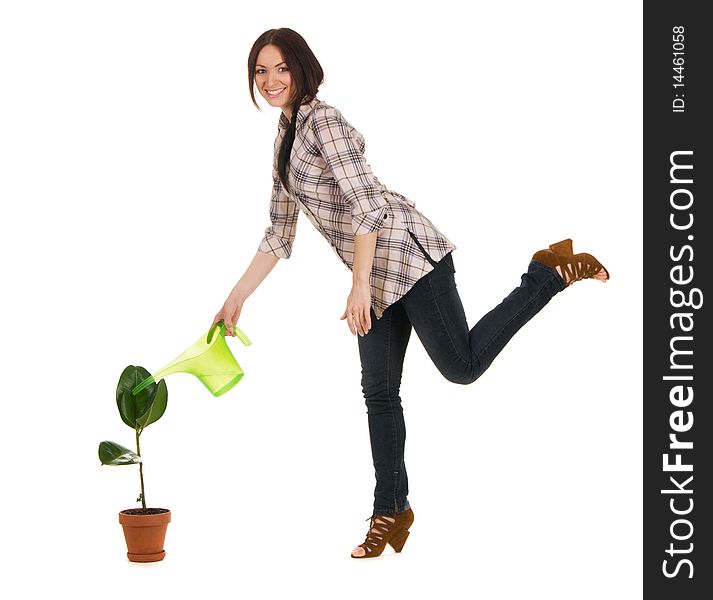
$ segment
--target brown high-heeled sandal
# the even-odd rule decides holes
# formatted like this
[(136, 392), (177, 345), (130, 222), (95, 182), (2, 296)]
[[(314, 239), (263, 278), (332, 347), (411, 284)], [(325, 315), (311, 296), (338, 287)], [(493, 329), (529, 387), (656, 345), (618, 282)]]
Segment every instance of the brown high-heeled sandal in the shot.
[(409, 535), (409, 528), (414, 521), (413, 509), (409, 508), (394, 515), (372, 515), (365, 520), (370, 520), (370, 527), (364, 542), (358, 546), (364, 549), (365, 553), (363, 556), (356, 556), (352, 553), (352, 558), (367, 558), (380, 556), (387, 544), (391, 545), (396, 553), (400, 553)]
[(592, 254), (584, 253), (573, 254), (572, 239), (566, 239), (551, 245), (548, 250), (540, 250), (533, 255), (532, 260), (542, 263), (558, 271), (566, 286), (580, 280), (592, 278), (603, 271), (606, 276), (605, 283), (609, 278), (609, 272)]

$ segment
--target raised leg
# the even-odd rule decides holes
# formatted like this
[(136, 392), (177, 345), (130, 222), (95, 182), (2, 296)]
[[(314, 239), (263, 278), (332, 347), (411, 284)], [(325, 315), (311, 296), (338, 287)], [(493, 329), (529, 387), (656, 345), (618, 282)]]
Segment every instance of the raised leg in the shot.
[(447, 254), (431, 273), (422, 278), (401, 300), (410, 321), (431, 359), (442, 374), (450, 381), (462, 384), (472, 383), (489, 367), (493, 360), (518, 330), (548, 303), (553, 296), (564, 288), (564, 281), (553, 268), (535, 261), (531, 261), (526, 272), (522, 275), (520, 284), (494, 308), (481, 318), (472, 328), (468, 327), (465, 314), (454, 278), (455, 269), (451, 255)]

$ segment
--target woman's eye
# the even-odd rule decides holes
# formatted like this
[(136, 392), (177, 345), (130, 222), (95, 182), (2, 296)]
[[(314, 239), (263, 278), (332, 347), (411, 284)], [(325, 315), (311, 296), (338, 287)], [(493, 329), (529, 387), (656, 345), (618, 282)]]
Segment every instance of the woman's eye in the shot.
[[(256, 69), (255, 73), (258, 74), (263, 74), (265, 71), (265, 69), (259, 68), (261, 69)], [(279, 67), (278, 71), (279, 70), (282, 70), (289, 71), (289, 68), (287, 67)]]

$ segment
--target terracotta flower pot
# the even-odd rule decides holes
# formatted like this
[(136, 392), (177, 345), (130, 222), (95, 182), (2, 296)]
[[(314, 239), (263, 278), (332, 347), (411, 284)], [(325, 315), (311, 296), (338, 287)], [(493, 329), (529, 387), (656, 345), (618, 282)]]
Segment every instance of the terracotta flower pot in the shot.
[(119, 512), (119, 521), (123, 527), (128, 550), (127, 555), (129, 560), (133, 562), (153, 562), (162, 560), (165, 556), (165, 552), (163, 548), (167, 527), (171, 517), (170, 509), (148, 508), (145, 513), (143, 509), (127, 509)]

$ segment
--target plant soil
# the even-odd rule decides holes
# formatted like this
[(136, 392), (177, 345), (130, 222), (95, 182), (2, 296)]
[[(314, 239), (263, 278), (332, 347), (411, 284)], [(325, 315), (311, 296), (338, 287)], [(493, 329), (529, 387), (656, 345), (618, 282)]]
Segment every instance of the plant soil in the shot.
[(122, 514), (133, 515), (149, 515), (162, 514), (170, 511), (169, 509), (157, 508), (149, 508), (145, 509), (141, 508), (136, 508), (134, 509), (128, 509), (120, 511)]

